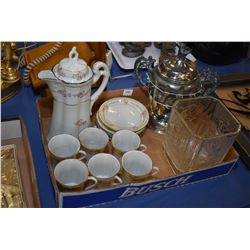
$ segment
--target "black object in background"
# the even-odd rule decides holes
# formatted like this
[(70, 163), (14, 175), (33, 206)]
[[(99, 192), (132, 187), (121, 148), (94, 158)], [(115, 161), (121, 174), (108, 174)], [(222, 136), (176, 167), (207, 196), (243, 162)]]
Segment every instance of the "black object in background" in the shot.
[(186, 45), (190, 47), (192, 49), (192, 53), (196, 58), (197, 59), (208, 64), (215, 65), (225, 65), (235, 63), (241, 59), (247, 57), (247, 53), (249, 45), (249, 43), (247, 42), (186, 42)]

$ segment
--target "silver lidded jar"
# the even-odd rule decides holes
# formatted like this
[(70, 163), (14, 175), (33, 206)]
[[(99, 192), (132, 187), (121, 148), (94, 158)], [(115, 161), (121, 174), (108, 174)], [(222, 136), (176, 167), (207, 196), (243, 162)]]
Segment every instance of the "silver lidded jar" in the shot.
[(191, 50), (183, 43), (164, 43), (162, 49), (158, 64), (151, 56), (147, 59), (143, 56), (136, 59), (134, 67), (135, 73), (142, 84), (147, 87), (149, 95), (149, 105), (150, 119), (149, 126), (158, 133), (163, 134), (167, 125), (171, 109), (174, 103), (178, 99), (189, 98), (191, 97), (211, 95), (216, 89), (219, 81), (216, 73), (212, 73), (209, 69), (205, 69), (198, 73), (196, 62), (189, 59), (188, 55), (190, 54)]

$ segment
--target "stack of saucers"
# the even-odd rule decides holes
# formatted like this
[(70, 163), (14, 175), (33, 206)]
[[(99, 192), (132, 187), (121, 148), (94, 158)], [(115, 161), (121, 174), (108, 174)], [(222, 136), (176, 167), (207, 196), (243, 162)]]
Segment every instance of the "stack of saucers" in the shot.
[(133, 131), (139, 135), (143, 133), (149, 120), (149, 114), (147, 108), (141, 103), (131, 98), (125, 97), (119, 97), (110, 99), (102, 104), (98, 111), (96, 115), (96, 126), (102, 129), (111, 137), (112, 137), (114, 133), (118, 131), (123, 129), (127, 129)]

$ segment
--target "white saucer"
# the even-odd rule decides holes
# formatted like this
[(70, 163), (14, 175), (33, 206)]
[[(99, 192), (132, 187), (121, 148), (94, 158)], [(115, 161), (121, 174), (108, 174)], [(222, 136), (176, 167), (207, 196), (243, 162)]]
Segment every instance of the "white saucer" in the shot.
[[(101, 122), (97, 111), (96, 118), (96, 126), (101, 129), (105, 131), (108, 135), (111, 139), (112, 137), (116, 131), (113, 130), (107, 127)], [(144, 131), (146, 127), (145, 127), (140, 130), (134, 132), (137, 133), (140, 137)]]
[(118, 131), (123, 129), (127, 129), (135, 132), (141, 130), (146, 127), (149, 120), (149, 114), (147, 108), (141, 103), (131, 98), (125, 97), (116, 97), (118, 98), (113, 98), (103, 103), (100, 108), (98, 112), (99, 120), (107, 127), (114, 131)]

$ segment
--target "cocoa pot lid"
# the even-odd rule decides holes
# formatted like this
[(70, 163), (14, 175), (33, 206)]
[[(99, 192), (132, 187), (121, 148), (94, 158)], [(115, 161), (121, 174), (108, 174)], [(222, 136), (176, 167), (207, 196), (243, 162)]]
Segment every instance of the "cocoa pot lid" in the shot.
[(93, 73), (89, 66), (87, 64), (83, 59), (79, 59), (78, 57), (79, 55), (76, 49), (76, 47), (73, 47), (69, 54), (69, 57), (63, 59), (55, 66), (54, 71), (56, 77), (63, 81), (67, 83), (79, 83), (84, 82), (88, 80), (92, 77)]

